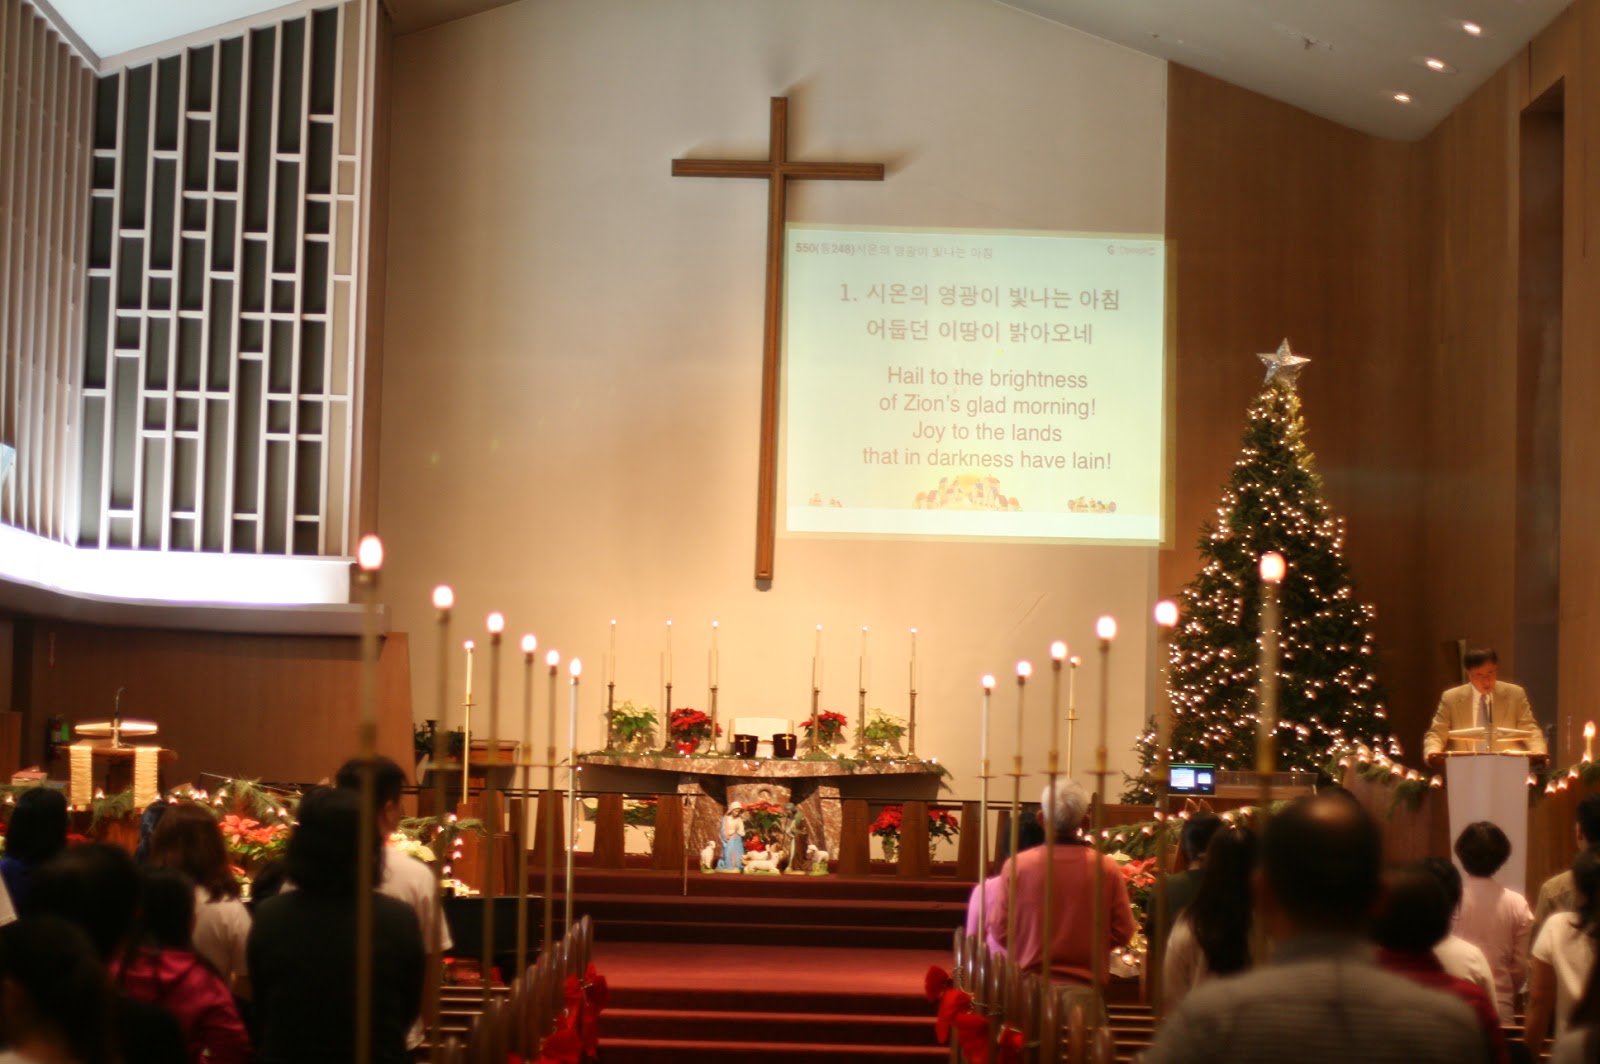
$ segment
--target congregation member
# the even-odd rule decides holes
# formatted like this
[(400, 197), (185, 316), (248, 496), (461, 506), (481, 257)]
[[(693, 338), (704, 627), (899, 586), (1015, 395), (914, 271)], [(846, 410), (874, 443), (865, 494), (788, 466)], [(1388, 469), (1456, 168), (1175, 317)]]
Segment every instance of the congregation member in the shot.
[[(101, 966), (106, 969), (127, 950), (135, 931), (139, 893), (139, 873), (130, 855), (120, 847), (99, 843), (73, 845), (40, 868), (33, 876), (25, 920), (40, 916), (54, 916), (76, 925), (87, 937)], [(166, 1009), (141, 1001), (113, 987), (108, 1025), (114, 1060), (122, 1064), (187, 1064), (188, 1056), (178, 1021)]]
[(113, 961), (113, 983), (134, 999), (166, 1008), (177, 1019), (187, 1047), (190, 1064), (249, 1064), (252, 1058), (250, 1040), (229, 987), (219, 973), (192, 948), (191, 934), (196, 906), (195, 886), (188, 876), (175, 869), (146, 867), (141, 876), (139, 935), (135, 947)]
[(1509, 1064), (1510, 1058), (1505, 1034), (1492, 998), (1474, 983), (1448, 974), (1433, 950), (1447, 936), (1453, 912), (1450, 898), (1435, 873), (1419, 861), (1393, 869), (1384, 875), (1383, 901), (1373, 925), (1372, 936), (1379, 948), (1379, 965), (1422, 986), (1444, 991), (1460, 998), (1473, 1010), (1496, 1064)]
[[(1008, 855), (1010, 840), (1008, 831), (1000, 835), (997, 847), (995, 870), (982, 884), (975, 886), (969, 896), (965, 928), (966, 937), (973, 938), (980, 934), (980, 890), (986, 892), (983, 896), (983, 910), (986, 915), (995, 905), (1000, 894), (1006, 890), (1006, 882), (998, 870), (1004, 866)], [(1018, 826), (1017, 852), (1021, 853), (1043, 844), (1045, 840), (1044, 830), (1038, 819), (1022, 819)], [(999, 939), (985, 934), (984, 943), (991, 955), (1004, 954), (1004, 948)]]
[(218, 971), (236, 996), (247, 1000), (252, 996), (245, 961), (245, 946), (251, 927), (250, 912), (241, 899), (242, 889), (228, 859), (226, 846), (216, 814), (195, 802), (173, 802), (156, 823), (149, 840), (148, 866), (181, 870), (196, 886), (195, 924), (192, 937), (194, 950)]
[(1504, 831), (1490, 821), (1480, 821), (1467, 825), (1456, 839), (1454, 851), (1465, 873), (1461, 903), (1456, 920), (1456, 933), (1482, 950), (1489, 963), (1495, 981), (1495, 1000), (1502, 1024), (1512, 1024), (1516, 1009), (1516, 992), (1525, 979), (1533, 914), (1522, 894), (1501, 885), (1493, 879), (1512, 854), (1511, 844)]
[(1191, 903), (1178, 915), (1168, 942), (1162, 970), (1162, 1007), (1170, 1012), (1197, 986), (1211, 976), (1228, 975), (1246, 970), (1251, 964), (1251, 934), (1253, 921), (1252, 878), (1256, 862), (1256, 843), (1254, 831), (1239, 825), (1211, 833), (1203, 863), (1204, 871)]
[(3, 883), (7, 900), (0, 915), (14, 919), (17, 913), (26, 912), (31, 882), (36, 871), (66, 848), (68, 828), (67, 801), (61, 791), (49, 786), (36, 786), (24, 790), (17, 798), (6, 829), (4, 857), (0, 857), (0, 879)]
[[(369, 763), (373, 778), (376, 808), (375, 821), (382, 849), (382, 873), (378, 891), (409, 905), (417, 917), (425, 952), (441, 954), (453, 945), (448, 926), (443, 918), (439, 882), (433, 870), (420, 860), (389, 845), (388, 841), (398, 830), (403, 817), (402, 798), (406, 783), (405, 771), (391, 759), (379, 755), (367, 763), (358, 758), (347, 761), (336, 774), (336, 786), (359, 795), (361, 791), (363, 770)], [(416, 1049), (426, 1036), (420, 1016), (408, 1032), (407, 1045)]]
[[(262, 1064), (345, 1064), (354, 1059), (359, 862), (369, 862), (375, 885), (382, 870), (378, 838), (360, 836), (360, 799), (348, 790), (321, 788), (304, 796), (287, 850), (288, 875), (297, 889), (284, 891), (257, 907), (246, 953), (259, 1021), (257, 1060)], [(425, 966), (424, 947), (416, 915), (408, 905), (375, 890), (359, 902), (371, 905), (372, 926), (370, 1043), (372, 1064), (403, 1064), (410, 1059), (406, 1036), (421, 1010)]]
[(1184, 869), (1166, 877), (1166, 910), (1163, 931), (1170, 933), (1174, 921), (1194, 899), (1200, 883), (1209, 842), (1222, 826), (1221, 817), (1206, 808), (1195, 811), (1185, 819), (1179, 838), (1179, 849), (1184, 862)]
[(1054, 836), (1053, 896), (1046, 897), (1046, 861), (1052, 849), (1042, 845), (1011, 857), (1000, 871), (1003, 878), (1015, 874), (1015, 941), (1007, 940), (1011, 888), (997, 893), (996, 904), (988, 909), (988, 935), (1000, 943), (1019, 967), (1036, 972), (1042, 967), (1045, 907), (1051, 907), (1051, 978), (1085, 987), (1091, 985), (1096, 965), (1093, 950), (1096, 915), (1094, 904), (1096, 876), (1101, 879), (1102, 922), (1108, 934), (1103, 944), (1107, 952), (1128, 945), (1136, 930), (1125, 883), (1115, 859), (1103, 854), (1080, 835), (1089, 802), (1088, 792), (1072, 778), (1061, 777), (1041, 794), (1040, 825)]
[(104, 968), (86, 934), (73, 923), (55, 916), (35, 916), (0, 928), (0, 1012), (6, 1049), (0, 1051), (0, 1064), (111, 1064), (121, 1058), (114, 1054), (110, 1037), (112, 999)]
[(1597, 1064), (1600, 1060), (1600, 965), (1593, 965), (1583, 993), (1571, 1010), (1568, 1028), (1554, 1040), (1549, 1058), (1552, 1064)]
[[(1520, 686), (1499, 680), (1497, 652), (1489, 648), (1467, 650), (1462, 663), (1469, 682), (1443, 691), (1430, 727), (1423, 737), (1422, 751), (1427, 767), (1436, 771), (1443, 768), (1447, 751), (1489, 750), (1489, 729), (1497, 729), (1505, 733), (1494, 739), (1494, 750), (1527, 751), (1531, 766), (1542, 767), (1546, 760), (1547, 747), (1544, 735), (1533, 713), (1525, 690)], [(1455, 730), (1485, 728), (1485, 737), (1481, 739), (1455, 739), (1449, 734)]]
[(1476, 985), (1491, 1003), (1496, 1000), (1494, 975), (1487, 959), (1480, 948), (1457, 935), (1453, 929), (1463, 895), (1463, 884), (1460, 871), (1448, 857), (1431, 856), (1422, 859), (1421, 865), (1432, 873), (1445, 891), (1451, 917), (1450, 928), (1445, 937), (1435, 945), (1433, 952), (1447, 973)]
[(1489, 1051), (1472, 1010), (1461, 999), (1423, 987), (1378, 967), (1367, 934), (1380, 894), (1382, 843), (1378, 827), (1368, 814), (1348, 800), (1320, 796), (1295, 801), (1270, 818), (1262, 837), (1256, 913), (1274, 947), (1269, 961), (1243, 974), (1209, 981), (1192, 992), (1158, 1027), (1145, 1064), (1279, 1064), (1288, 1059), (1300, 1064), (1465, 1064), (1490, 1060)]
[(1558, 1039), (1571, 1025), (1574, 1004), (1584, 997), (1595, 965), (1595, 935), (1600, 929), (1600, 852), (1587, 848), (1578, 854), (1571, 867), (1576, 901), (1575, 911), (1555, 913), (1544, 925), (1531, 951), (1528, 1005), (1525, 1022), (1525, 1041), (1534, 1060), (1538, 1060), (1548, 1039), (1552, 1016)]
[[(1577, 906), (1577, 898), (1571, 869), (1567, 868), (1550, 877), (1541, 885), (1533, 909), (1533, 923), (1530, 935), (1530, 941), (1536, 941), (1544, 924), (1553, 913), (1574, 911)], [(1580, 800), (1577, 806), (1575, 824), (1576, 847), (1579, 851), (1600, 846), (1600, 793), (1591, 793)]]

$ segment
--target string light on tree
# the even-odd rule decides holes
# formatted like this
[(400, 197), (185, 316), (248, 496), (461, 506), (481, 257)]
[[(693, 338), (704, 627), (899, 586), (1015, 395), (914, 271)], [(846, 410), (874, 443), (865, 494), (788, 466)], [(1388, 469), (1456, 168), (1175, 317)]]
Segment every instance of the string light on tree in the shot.
[(1268, 550), (1283, 554), (1288, 571), (1279, 589), (1281, 666), (1278, 675), (1277, 770), (1316, 770), (1331, 751), (1363, 746), (1399, 754), (1390, 736), (1382, 686), (1377, 679), (1373, 608), (1357, 599), (1344, 552), (1344, 523), (1329, 511), (1307, 442), (1294, 380), (1310, 359), (1291, 353), (1286, 342), (1273, 354), (1260, 356), (1269, 371), (1263, 389), (1249, 407), (1239, 452), (1213, 519), (1201, 526), (1201, 569), (1177, 597), (1179, 619), (1167, 648), (1168, 694), (1173, 710), (1172, 735), (1163, 752), (1154, 721), (1135, 743), (1145, 772), (1125, 790), (1126, 802), (1151, 801), (1155, 793), (1151, 772), (1164, 751), (1169, 762), (1201, 761), (1237, 771), (1255, 767), (1262, 595), (1259, 559)]

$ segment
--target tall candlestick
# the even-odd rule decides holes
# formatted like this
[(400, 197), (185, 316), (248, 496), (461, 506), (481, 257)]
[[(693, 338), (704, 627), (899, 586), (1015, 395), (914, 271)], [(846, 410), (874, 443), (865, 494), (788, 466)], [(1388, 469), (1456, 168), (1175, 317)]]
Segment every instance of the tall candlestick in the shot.
[(1097, 785), (1091, 841), (1096, 859), (1093, 896), (1094, 914), (1092, 948), (1096, 1015), (1103, 1014), (1103, 995), (1106, 977), (1108, 930), (1104, 899), (1108, 888), (1105, 883), (1105, 861), (1100, 850), (1105, 826), (1105, 781), (1107, 773), (1107, 731), (1109, 711), (1109, 652), (1117, 631), (1116, 619), (1106, 614), (1097, 620), (1096, 627), (1100, 653), (1099, 732), (1096, 751), (1096, 769)]
[[(374, 839), (377, 833), (376, 812), (375, 761), (377, 754), (377, 676), (378, 646), (376, 589), (383, 558), (383, 545), (376, 535), (366, 535), (360, 540), (357, 553), (358, 577), (363, 605), (361, 692), (361, 720), (359, 732), (359, 748), (362, 764), (358, 840)], [(374, 921), (371, 896), (375, 884), (372, 862), (358, 862), (356, 1009), (355, 1020), (357, 1031), (355, 1053), (358, 1064), (368, 1064), (372, 1055), (370, 1023), (373, 1012), (373, 983), (372, 956), (374, 937)]]
[[(1044, 897), (1054, 899), (1056, 830), (1055, 825), (1055, 809), (1058, 766), (1059, 709), (1062, 665), (1067, 655), (1067, 644), (1062, 641), (1054, 641), (1050, 646), (1052, 677), (1050, 712), (1050, 744), (1047, 754), (1047, 793), (1049, 797), (1049, 809), (1043, 810), (1046, 822), (1046, 847)], [(1051, 970), (1053, 955), (1053, 903), (1043, 906), (1041, 971), (1048, 974)]]
[(548, 700), (546, 766), (546, 791), (541, 800), (541, 807), (545, 813), (543, 827), (543, 845), (544, 867), (543, 949), (548, 952), (553, 944), (553, 900), (556, 815), (556, 792), (554, 787), (556, 764), (556, 687), (560, 656), (558, 651), (552, 649), (545, 654), (548, 673)]
[(491, 997), (491, 974), (494, 958), (494, 898), (498, 895), (497, 836), (500, 832), (502, 797), (496, 785), (495, 769), (498, 764), (500, 649), (505, 623), (504, 615), (494, 611), (487, 616), (486, 626), (489, 636), (489, 704), (486, 773), (482, 797), (483, 810), (482, 817), (485, 828), (484, 879), (483, 895), (485, 900), (482, 923), (483, 938), (481, 963), (483, 1004), (488, 1007)]
[(569, 708), (569, 742), (568, 807), (569, 819), (566, 870), (563, 927), (570, 928), (572, 924), (575, 869), (575, 840), (577, 817), (576, 794), (576, 774), (579, 770), (576, 764), (576, 734), (579, 678), (582, 670), (581, 661), (574, 657), (569, 663), (570, 683)]
[(1026, 681), (1032, 672), (1031, 662), (1019, 661), (1016, 667), (1017, 691), (1017, 740), (1012, 767), (1013, 790), (1010, 819), (1009, 857), (1006, 866), (1012, 872), (1007, 878), (1008, 904), (1005, 944), (1008, 950), (1015, 950), (1017, 913), (1016, 909), (1018, 878), (1015, 856), (1018, 852), (1021, 812), (1022, 751), (1025, 690)]
[(523, 739), (519, 761), (521, 773), (520, 810), (516, 832), (518, 857), (516, 923), (516, 952), (515, 971), (520, 974), (527, 971), (528, 913), (528, 860), (530, 819), (529, 814), (533, 735), (534, 671), (537, 640), (533, 634), (524, 634), (519, 645), (523, 655)]
[(866, 751), (865, 725), (867, 688), (868, 682), (868, 663), (867, 644), (868, 628), (863, 625), (861, 651), (858, 661), (858, 711), (855, 732), (855, 745), (858, 755), (864, 756)]
[(980, 789), (979, 844), (980, 868), (978, 896), (979, 913), (977, 945), (987, 941), (988, 933), (987, 928), (986, 885), (989, 869), (988, 818), (988, 794), (991, 775), (988, 754), (988, 745), (990, 702), (996, 679), (991, 675), (984, 675), (981, 680), (982, 693), (980, 707)]
[(916, 645), (917, 628), (910, 628), (909, 684), (908, 701), (908, 733), (907, 756), (914, 759), (916, 755), (916, 708), (917, 686)]
[(1067, 740), (1066, 746), (1065, 771), (1070, 776), (1074, 769), (1074, 754), (1075, 728), (1077, 720), (1076, 705), (1076, 675), (1082, 660), (1076, 656), (1068, 656), (1068, 685)]
[(1274, 745), (1277, 717), (1277, 689), (1276, 676), (1279, 648), (1279, 613), (1277, 591), (1286, 571), (1285, 560), (1276, 552), (1268, 552), (1260, 558), (1261, 593), (1262, 597), (1260, 618), (1261, 622), (1259, 672), (1257, 770), (1260, 775), (1262, 811), (1265, 815), (1270, 799), (1270, 776), (1274, 769)]
[(461, 769), (462, 779), (461, 802), (465, 805), (469, 800), (469, 770), (471, 742), (472, 679), (475, 643), (471, 640), (466, 640), (463, 644), (466, 656), (466, 690), (463, 705), (463, 740), (461, 756)]
[[(1177, 605), (1169, 599), (1156, 603), (1153, 614), (1159, 638), (1156, 777), (1154, 785), (1158, 811), (1165, 812), (1169, 781), (1170, 748), (1173, 729), (1173, 706), (1168, 687), (1170, 637), (1178, 618)], [(1154, 886), (1154, 922), (1150, 945), (1149, 985), (1152, 999), (1159, 1011), (1164, 997), (1163, 967), (1169, 923), (1167, 870), (1163, 867), (1158, 869)]]
[(711, 646), (708, 652), (708, 689), (710, 708), (710, 740), (712, 752), (720, 752), (721, 746), (718, 739), (718, 698), (719, 656), (718, 641), (719, 623), (713, 619), (711, 626)]
[[(453, 606), (453, 590), (447, 585), (439, 585), (434, 590), (431, 600), (436, 612), (438, 626), (436, 692), (436, 718), (431, 756), (431, 770), (433, 782), (433, 811), (441, 826), (444, 822), (444, 774), (440, 767), (447, 753), (448, 662), (450, 650), (449, 627), (450, 613)], [(442, 900), (439, 896), (442, 886), (442, 878), (435, 863), (435, 899), (432, 922), (433, 940), (429, 945), (426, 984), (426, 1022), (430, 1045), (439, 1044), (440, 1032), (443, 937)]]

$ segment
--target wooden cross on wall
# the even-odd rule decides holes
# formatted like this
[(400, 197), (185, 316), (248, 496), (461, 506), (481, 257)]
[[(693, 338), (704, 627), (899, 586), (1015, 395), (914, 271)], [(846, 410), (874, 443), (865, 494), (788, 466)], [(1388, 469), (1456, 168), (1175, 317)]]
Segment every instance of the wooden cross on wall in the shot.
[(787, 157), (787, 97), (771, 98), (769, 154), (766, 160), (673, 159), (672, 176), (761, 178), (769, 181), (761, 410), (759, 452), (756, 559), (755, 576), (758, 582), (772, 580), (775, 548), (777, 427), (782, 311), (784, 233), (786, 220), (786, 188), (788, 179), (883, 181), (886, 167), (881, 163), (792, 162)]

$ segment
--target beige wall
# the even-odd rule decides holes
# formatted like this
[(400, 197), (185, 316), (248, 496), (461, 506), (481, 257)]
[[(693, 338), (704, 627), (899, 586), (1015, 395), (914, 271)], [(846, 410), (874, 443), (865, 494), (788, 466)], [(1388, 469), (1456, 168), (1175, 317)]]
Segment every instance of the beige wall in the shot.
[[(1131, 742), (1145, 706), (1156, 555), (1151, 549), (780, 539), (773, 589), (751, 586), (765, 195), (762, 183), (670, 179), (672, 157), (763, 154), (769, 95), (790, 94), (794, 157), (890, 161), (887, 183), (799, 185), (791, 195), (792, 220), (925, 226), (1161, 231), (1164, 211), (1165, 64), (996, 5), (965, 0), (822, 0), (804, 5), (723, 0), (667, 5), (531, 0), (399, 39), (396, 44), (379, 527), (389, 552), (384, 584), (399, 629), (413, 633), (418, 715), (434, 716), (430, 587), (446, 580), (458, 591), (458, 640), (493, 608), (563, 651), (581, 653), (589, 668), (579, 746), (601, 741), (599, 666), (610, 618), (620, 620), (619, 696), (655, 703), (665, 620), (675, 620), (676, 703), (703, 707), (709, 622), (721, 621), (722, 711), (805, 717), (814, 625), (826, 625), (826, 707), (854, 714), (859, 627), (872, 627), (873, 704), (904, 713), (907, 628), (920, 629), (919, 752), (949, 762), (958, 794), (976, 792), (978, 677), (1027, 656), (1042, 664), (1053, 637), (1087, 650), (1096, 614), (1117, 613), (1126, 631), (1112, 655), (1112, 766), (1131, 768)], [(1005, 692), (990, 753), (1009, 768), (1016, 698)], [(1031, 734), (1045, 729), (1048, 684), (1037, 684), (1027, 706)], [(1092, 651), (1081, 674), (1080, 706), (1093, 707), (1100, 673)], [(1026, 752), (1029, 770), (1043, 768), (1041, 741)], [(507, 666), (508, 699), (520, 698), (520, 676)], [(1078, 736), (1079, 767), (1093, 736)]]

